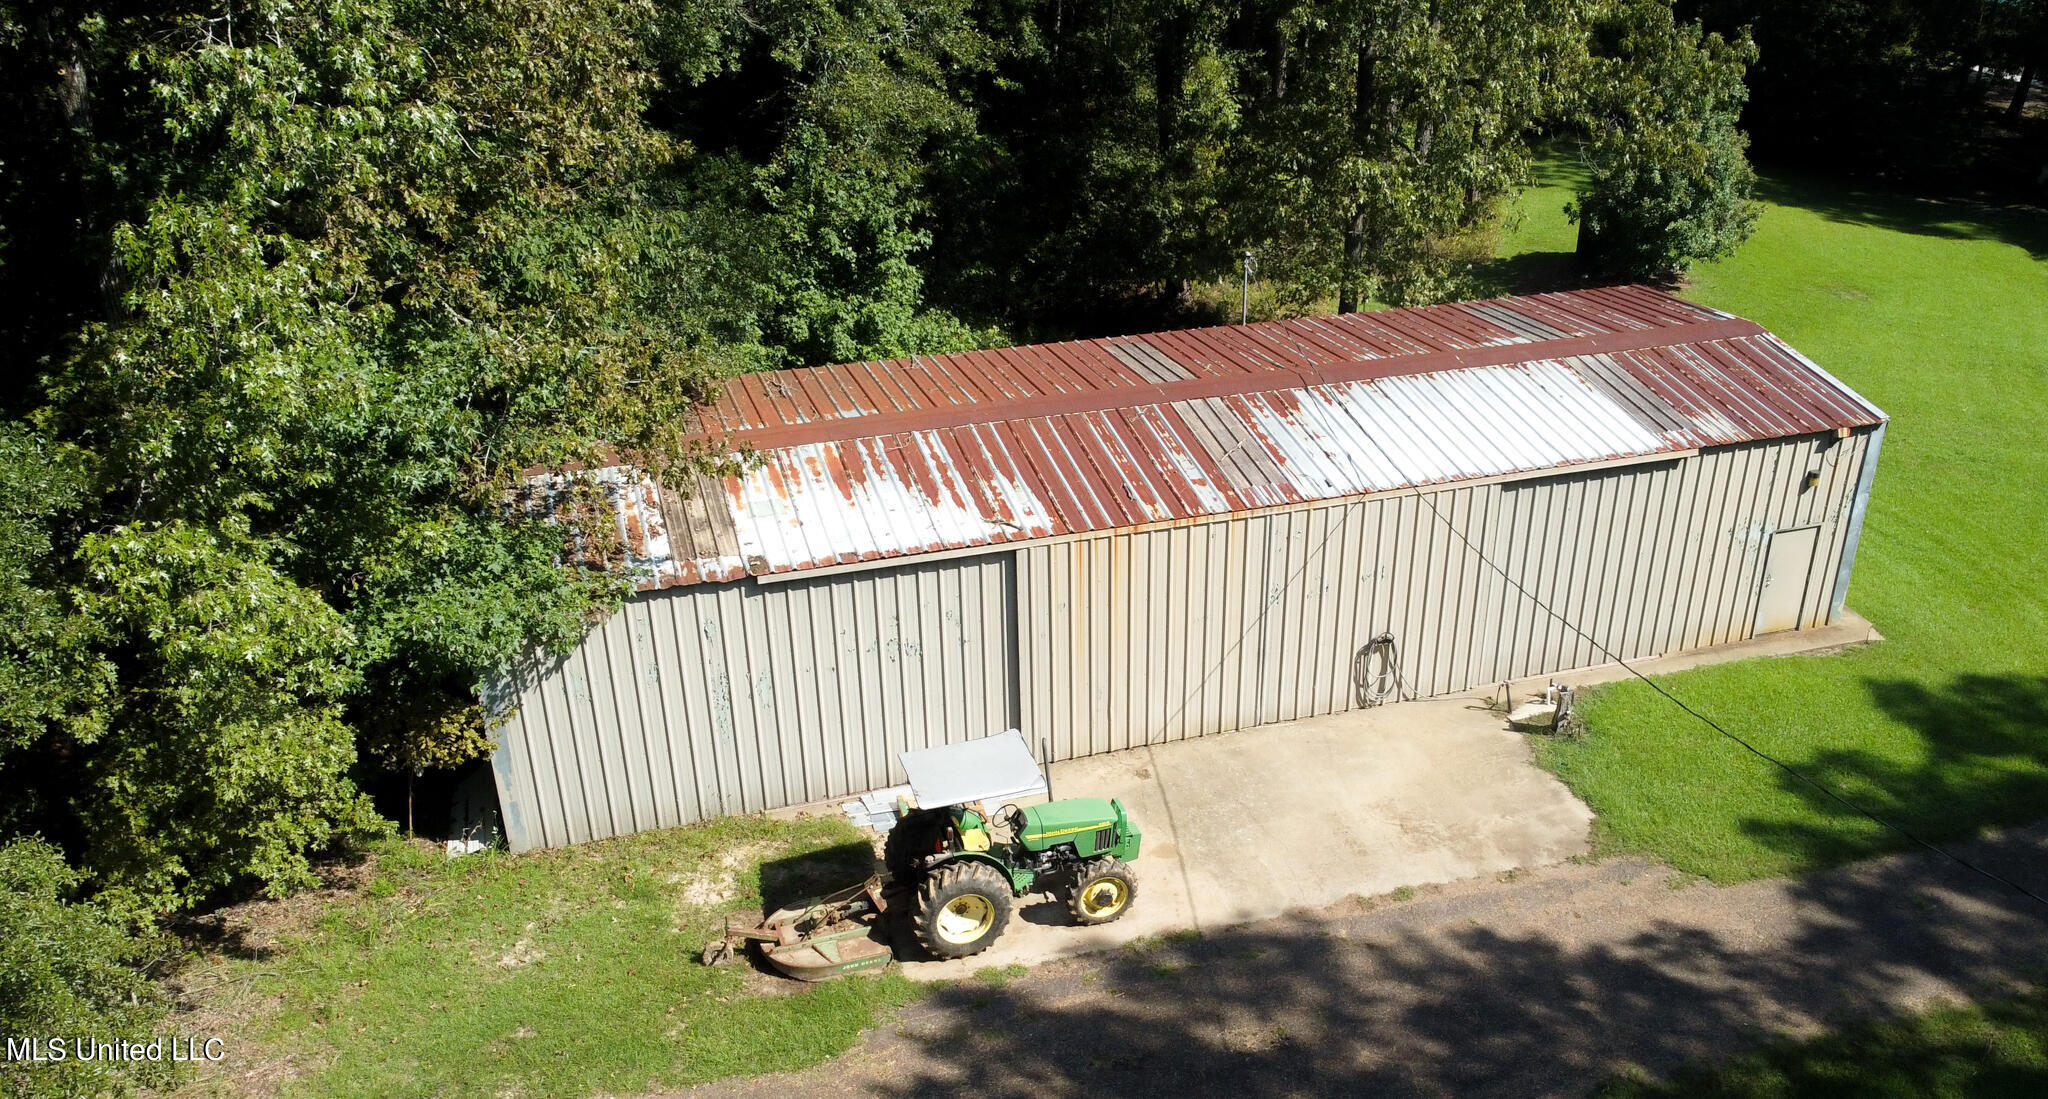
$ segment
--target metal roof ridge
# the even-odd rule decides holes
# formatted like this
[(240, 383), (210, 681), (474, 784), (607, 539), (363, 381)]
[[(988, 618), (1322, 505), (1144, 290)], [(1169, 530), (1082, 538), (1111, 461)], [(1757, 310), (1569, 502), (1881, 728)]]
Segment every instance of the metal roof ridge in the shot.
[(1027, 418), (1096, 412), (1204, 398), (1286, 391), (1321, 385), (1416, 375), (1463, 368), (1513, 365), (1595, 354), (1609, 354), (1770, 334), (1755, 322), (1735, 317), (1540, 341), (1407, 354), (1324, 365), (1317, 369), (1279, 367), (1266, 371), (1203, 375), (1187, 380), (1105, 388), (1000, 401), (921, 408), (736, 430), (726, 434), (729, 444), (771, 448), (872, 437)]

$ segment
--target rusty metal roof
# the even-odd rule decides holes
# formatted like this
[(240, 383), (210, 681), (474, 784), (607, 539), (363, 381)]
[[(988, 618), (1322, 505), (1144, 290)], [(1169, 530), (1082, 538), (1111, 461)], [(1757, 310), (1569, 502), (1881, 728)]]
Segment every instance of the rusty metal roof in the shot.
[(644, 590), (1205, 516), (1454, 481), (1874, 425), (1884, 414), (1758, 325), (1642, 287), (1620, 287), (738, 376), (700, 414), (704, 433), (756, 452), (760, 463), (743, 475), (661, 487), (619, 466), (598, 473), (616, 508), (626, 561)]

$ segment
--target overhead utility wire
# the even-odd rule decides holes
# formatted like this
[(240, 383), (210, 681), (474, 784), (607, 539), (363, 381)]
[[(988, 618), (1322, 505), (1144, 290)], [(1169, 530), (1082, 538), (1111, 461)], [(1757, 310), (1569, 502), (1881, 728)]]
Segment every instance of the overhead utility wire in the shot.
[(1409, 488), (1418, 500), (1429, 507), (1438, 520), (1479, 559), (1537, 607), (1560, 622), (1659, 695), (1726, 738), (1841, 805), (1925, 849), (1935, 853), (1976, 874), (2003, 885), (2048, 909), (2048, 899), (2023, 885), (1933, 843), (1866, 808), (1761, 749), (1683, 701), (1535, 595), (1473, 543), (1443, 512), (1415, 480), (1406, 475), (1369, 430), (1360, 433), (1402, 478), (1410, 481)]

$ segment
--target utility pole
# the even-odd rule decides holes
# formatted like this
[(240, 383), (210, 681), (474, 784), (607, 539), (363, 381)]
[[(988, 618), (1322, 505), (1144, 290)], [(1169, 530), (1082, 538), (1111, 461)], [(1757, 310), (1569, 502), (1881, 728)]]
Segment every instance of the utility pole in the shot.
[(1249, 283), (1251, 275), (1253, 255), (1253, 251), (1247, 250), (1242, 253), (1243, 265), (1243, 287), (1241, 299), (1241, 324), (1248, 322)]

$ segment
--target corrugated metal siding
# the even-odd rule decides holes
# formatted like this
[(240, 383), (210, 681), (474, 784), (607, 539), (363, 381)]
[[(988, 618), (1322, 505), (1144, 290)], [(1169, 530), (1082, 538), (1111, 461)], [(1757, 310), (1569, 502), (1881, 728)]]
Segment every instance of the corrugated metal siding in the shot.
[(497, 731), (496, 777), (513, 850), (552, 846), (833, 797), (901, 782), (897, 752), (979, 737), (1017, 724), (1014, 562), (1008, 553), (772, 585), (745, 583), (698, 587), (640, 596), (596, 629), (567, 657), (530, 663), (486, 699), (496, 712), (516, 711)]
[[(1855, 486), (1868, 442), (1868, 432), (1718, 448), (1673, 461), (1429, 491), (1431, 507), (1411, 492), (1032, 546), (1019, 550), (1025, 728), (1052, 738), (1056, 757), (1067, 758), (1342, 710), (1352, 705), (1352, 658), (1377, 633), (1396, 634), (1404, 675), (1423, 696), (1592, 665), (1724, 643), (1751, 637), (1765, 546), (1772, 531), (1814, 525), (1822, 527), (1801, 625), (1822, 624), (1829, 614)], [(1481, 561), (1478, 549), (1512, 576), (1526, 595)]]

